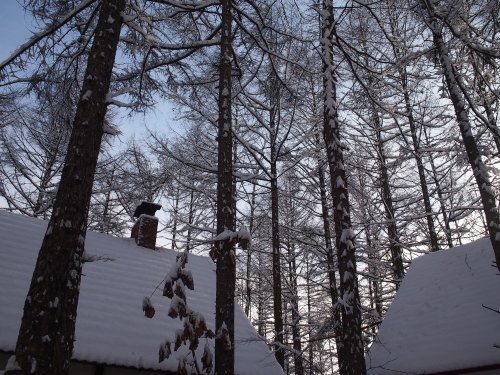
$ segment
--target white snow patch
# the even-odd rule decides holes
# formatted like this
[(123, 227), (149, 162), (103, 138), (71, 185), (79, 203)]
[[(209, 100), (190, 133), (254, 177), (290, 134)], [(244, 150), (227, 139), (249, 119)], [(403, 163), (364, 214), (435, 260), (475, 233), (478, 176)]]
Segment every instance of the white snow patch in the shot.
[(5, 369), (5, 371), (14, 370), (22, 370), (17, 362), (15, 355), (11, 355), (8, 359)]
[(31, 366), (30, 373), (34, 374), (35, 372), (36, 374), (37, 362), (35, 358), (31, 358)]
[(92, 90), (88, 90), (83, 94), (81, 99), (84, 100), (84, 101), (89, 99), (92, 94)]
[(500, 352), (494, 345), (500, 337), (500, 319), (498, 314), (485, 307), (496, 310), (500, 309), (500, 280), (497, 269), (491, 265), (494, 260), (494, 254), (489, 239), (482, 239), (466, 245), (425, 255), (413, 261), (380, 328), (379, 332), (366, 357), (369, 375), (379, 375), (391, 373), (407, 373), (418, 374), (444, 372), (455, 372), (461, 369), (498, 364)]

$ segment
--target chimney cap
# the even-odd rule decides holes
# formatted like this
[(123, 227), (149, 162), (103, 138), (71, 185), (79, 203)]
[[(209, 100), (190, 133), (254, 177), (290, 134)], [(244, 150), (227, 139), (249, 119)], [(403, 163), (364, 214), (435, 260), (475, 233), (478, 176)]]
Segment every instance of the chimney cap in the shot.
[(150, 202), (142, 201), (139, 206), (138, 205), (133, 215), (133, 217), (138, 217), (143, 214), (149, 215), (150, 216), (154, 216), (157, 210), (161, 209), (162, 205)]

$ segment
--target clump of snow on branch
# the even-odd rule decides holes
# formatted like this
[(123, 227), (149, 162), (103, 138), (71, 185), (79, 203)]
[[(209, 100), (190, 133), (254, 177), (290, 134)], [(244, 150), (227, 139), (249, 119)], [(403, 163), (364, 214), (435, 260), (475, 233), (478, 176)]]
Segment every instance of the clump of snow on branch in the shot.
[(221, 326), (218, 330), (217, 333), (216, 338), (221, 340), (223, 344), (223, 348), (226, 350), (230, 350), (231, 348), (231, 342), (228, 329), (225, 322), (223, 322)]
[[(212, 259), (215, 262), (218, 256), (219, 252), (224, 246), (224, 244), (231, 243), (231, 245), (238, 244), (242, 249), (246, 250), (250, 247), (251, 243), (251, 235), (245, 226), (241, 226), (238, 231), (234, 231), (226, 229), (221, 233), (219, 234), (213, 239), (214, 245), (210, 251), (209, 254)], [(235, 262), (235, 256), (234, 251), (231, 251), (230, 254), (234, 264)]]
[(151, 318), (155, 315), (155, 310), (153, 306), (149, 297), (144, 297), (143, 300), (142, 308), (144, 313), (146, 317)]

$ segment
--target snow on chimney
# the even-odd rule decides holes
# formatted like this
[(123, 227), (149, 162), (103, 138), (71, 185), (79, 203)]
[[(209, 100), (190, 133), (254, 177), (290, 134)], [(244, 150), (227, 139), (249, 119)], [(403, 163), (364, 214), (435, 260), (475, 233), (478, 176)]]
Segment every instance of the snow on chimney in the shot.
[(138, 218), (131, 231), (131, 238), (134, 238), (137, 245), (155, 250), (158, 222), (158, 218), (154, 216), (156, 211), (160, 209), (161, 205), (154, 203), (143, 201), (136, 209), (133, 216)]

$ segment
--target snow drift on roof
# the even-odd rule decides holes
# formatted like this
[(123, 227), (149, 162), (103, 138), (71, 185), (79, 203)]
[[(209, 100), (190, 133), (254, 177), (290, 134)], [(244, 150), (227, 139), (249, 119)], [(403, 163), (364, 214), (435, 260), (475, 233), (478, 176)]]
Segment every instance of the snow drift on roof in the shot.
[(369, 375), (394, 374), (424, 374), (493, 365), (500, 365), (500, 349), (493, 347), (500, 344), (500, 314), (483, 307), (483, 305), (498, 310), (500, 306), (500, 276), (493, 264), (494, 256), (489, 239), (483, 239), (470, 244), (426, 255), (414, 260), (380, 328), (379, 332), (366, 357)]
[[(118, 238), (88, 231), (86, 243), (86, 253), (97, 260), (84, 264), (75, 335), (76, 339), (73, 356), (76, 360), (139, 368), (176, 371), (179, 359), (188, 353), (184, 345), (167, 360), (158, 364), (158, 351), (160, 344), (168, 338), (174, 339), (175, 330), (182, 328), (181, 321), (167, 316), (170, 300), (162, 295), (162, 287), (158, 288), (151, 298), (157, 312), (153, 319), (146, 318), (142, 310), (143, 297), (151, 294), (166, 275), (177, 253), (171, 250), (154, 251), (136, 246), (133, 239)], [(47, 223), (40, 220), (0, 211), (0, 305), (0, 351), (14, 351), (22, 314), (22, 310), (41, 242)], [(236, 373), (241, 375), (282, 374), (281, 369), (261, 337), (255, 331), (240, 308), (235, 306), (235, 337)], [(193, 273), (195, 291), (187, 291), (187, 300), (190, 308), (203, 314), (209, 328), (215, 331), (215, 274), (214, 265), (209, 258), (191, 255), (186, 268)], [(201, 340), (197, 355), (201, 358), (205, 343)]]

